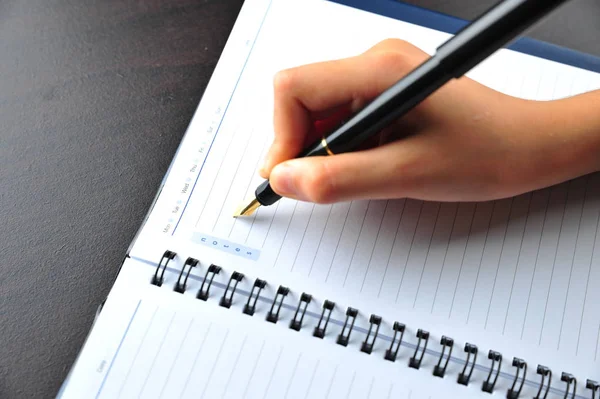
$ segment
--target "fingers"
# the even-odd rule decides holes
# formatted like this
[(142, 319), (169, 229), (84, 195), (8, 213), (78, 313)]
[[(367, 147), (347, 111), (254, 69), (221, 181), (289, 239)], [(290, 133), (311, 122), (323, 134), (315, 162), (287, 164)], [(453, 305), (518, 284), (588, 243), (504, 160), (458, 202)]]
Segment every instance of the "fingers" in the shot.
[(407, 139), (407, 140), (368, 150), (331, 156), (294, 159), (281, 163), (273, 168), (270, 178), (270, 183), (273, 189), (282, 196), (315, 203), (331, 203), (359, 199), (380, 199), (396, 197), (404, 197), (411, 193), (420, 175), (427, 172), (427, 168), (419, 164), (428, 157), (424, 154), (423, 147), (417, 140)]
[(286, 70), (277, 74), (274, 83), (274, 121), (275, 137), (260, 173), (262, 177), (268, 178), (273, 167), (283, 161), (293, 158), (304, 149), (306, 145), (316, 138), (313, 122), (318, 116), (327, 115), (333, 109), (348, 109), (354, 113), (368, 101), (387, 89), (421, 61), (426, 58), (426, 54), (412, 46), (400, 41), (388, 40), (380, 43), (365, 53), (358, 56), (345, 59), (312, 64)]

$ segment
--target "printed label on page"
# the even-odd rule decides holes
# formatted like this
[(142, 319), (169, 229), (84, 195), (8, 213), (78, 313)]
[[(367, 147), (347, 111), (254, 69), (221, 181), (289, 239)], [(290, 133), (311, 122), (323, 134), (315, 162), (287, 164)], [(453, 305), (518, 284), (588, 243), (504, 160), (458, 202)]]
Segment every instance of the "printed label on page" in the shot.
[(192, 241), (201, 244), (242, 257), (253, 260), (258, 260), (260, 255), (260, 251), (256, 249), (248, 247), (219, 238), (196, 232), (192, 234)]

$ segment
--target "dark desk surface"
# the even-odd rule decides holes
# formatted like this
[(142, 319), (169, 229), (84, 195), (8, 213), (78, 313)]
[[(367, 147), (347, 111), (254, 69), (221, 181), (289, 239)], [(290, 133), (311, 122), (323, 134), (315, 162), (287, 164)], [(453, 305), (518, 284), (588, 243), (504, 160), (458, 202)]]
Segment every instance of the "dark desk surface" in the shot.
[[(209, 79), (242, 4), (242, 0), (88, 0), (7, 0), (0, 2), (0, 375), (0, 398), (54, 397), (77, 354), (98, 306), (108, 292), (126, 250), (146, 212)], [(531, 32), (530, 36), (600, 55), (600, 3), (594, 0), (575, 0)], [(494, 0), (412, 0), (413, 3), (465, 18), (472, 18), (492, 4)]]

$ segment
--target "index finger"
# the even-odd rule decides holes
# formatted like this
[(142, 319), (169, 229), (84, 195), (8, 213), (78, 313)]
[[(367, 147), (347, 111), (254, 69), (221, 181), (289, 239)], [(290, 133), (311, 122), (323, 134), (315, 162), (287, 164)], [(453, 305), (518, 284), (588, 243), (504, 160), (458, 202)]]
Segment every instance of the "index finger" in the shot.
[(267, 178), (273, 167), (279, 163), (292, 158), (302, 151), (311, 139), (310, 134), (314, 132), (313, 125), (315, 118), (332, 110), (348, 109), (354, 113), (363, 106), (365, 102), (377, 96), (403, 76), (412, 64), (401, 51), (389, 51), (387, 52), (368, 52), (358, 56), (339, 60), (321, 62), (284, 70), (277, 74), (274, 83), (274, 121), (275, 137), (261, 171), (262, 177)]

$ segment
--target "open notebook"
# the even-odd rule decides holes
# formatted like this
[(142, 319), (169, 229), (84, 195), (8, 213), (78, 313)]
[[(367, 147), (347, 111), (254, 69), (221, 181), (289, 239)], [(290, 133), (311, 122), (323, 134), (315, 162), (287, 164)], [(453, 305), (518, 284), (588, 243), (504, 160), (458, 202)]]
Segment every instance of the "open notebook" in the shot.
[[(256, 171), (272, 138), (272, 76), (281, 68), (354, 55), (389, 37), (404, 38), (432, 54), (464, 22), (390, 0), (246, 0), (213, 76), (145, 222), (131, 246), (114, 285), (60, 394), (65, 398), (193, 398), (463, 398), (497, 396), (507, 397), (591, 398), (600, 375), (600, 175), (590, 175), (557, 186), (508, 199), (478, 203), (438, 203), (413, 200), (358, 201), (328, 205), (316, 205), (284, 199), (249, 218), (232, 218), (234, 209), (261, 181)], [(600, 62), (596, 58), (530, 40), (522, 40), (492, 56), (467, 75), (491, 87), (515, 96), (544, 100), (568, 96), (600, 88)]]

